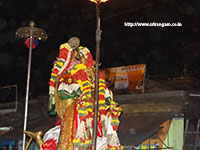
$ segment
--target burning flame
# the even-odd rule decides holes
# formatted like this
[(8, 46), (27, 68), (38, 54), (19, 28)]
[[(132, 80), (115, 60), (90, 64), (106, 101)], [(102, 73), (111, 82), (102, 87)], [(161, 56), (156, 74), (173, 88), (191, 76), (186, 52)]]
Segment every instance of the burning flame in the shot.
[(107, 0), (90, 0), (92, 2), (96, 2), (94, 3), (100, 2), (98, 3), (109, 1)]

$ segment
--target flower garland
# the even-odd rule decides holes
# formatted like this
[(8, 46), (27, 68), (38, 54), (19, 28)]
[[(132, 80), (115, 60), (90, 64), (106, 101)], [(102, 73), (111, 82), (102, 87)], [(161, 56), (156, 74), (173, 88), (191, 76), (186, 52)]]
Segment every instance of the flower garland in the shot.
[(123, 150), (123, 146), (122, 145), (118, 146), (110, 146), (109, 143), (106, 147), (106, 150)]
[(119, 140), (117, 134), (117, 132), (115, 131), (112, 136), (110, 140), (106, 146), (106, 150), (123, 150), (123, 146), (121, 144), (120, 146)]
[(88, 128), (86, 127), (87, 125), (85, 121), (81, 121), (79, 126), (78, 129), (76, 138), (73, 139), (73, 141), (75, 148), (86, 148), (86, 149), (90, 146), (92, 142), (91, 137), (88, 132)]
[[(60, 45), (60, 50), (59, 57), (55, 63), (52, 70), (50, 82), (49, 81), (50, 86), (54, 87), (56, 82), (59, 80), (63, 72), (65, 72), (67, 68), (68, 71), (72, 76), (78, 83), (80, 87), (82, 94), (78, 103), (77, 104), (77, 113), (79, 117), (80, 123), (78, 127), (76, 136), (73, 140), (74, 146), (78, 148), (86, 148), (90, 147), (92, 142), (91, 137), (93, 125), (93, 107), (92, 92), (94, 87), (94, 83), (89, 80), (87, 69), (92, 68), (95, 63), (90, 52), (87, 48), (83, 47), (79, 47), (79, 51), (82, 56), (87, 60), (82, 63), (74, 63), (70, 68), (69, 66), (74, 62), (71, 62), (72, 54), (72, 50), (68, 43)], [(107, 130), (105, 125), (105, 121), (107, 113), (109, 107), (111, 118), (111, 124), (115, 132), (118, 128), (119, 124), (119, 117), (121, 110), (117, 103), (113, 101), (113, 97), (111, 95), (111, 99), (107, 105), (106, 102), (105, 96), (106, 90), (106, 84), (102, 74), (99, 71), (99, 121), (98, 125), (99, 131), (98, 137), (107, 136)], [(113, 135), (112, 141), (115, 141), (114, 144), (110, 143), (106, 146), (106, 149), (111, 150), (121, 150), (124, 148), (120, 144), (116, 144), (116, 141), (118, 141), (117, 135)]]
[(92, 144), (92, 140), (91, 139), (87, 140), (85, 140), (81, 138), (75, 138), (73, 141), (75, 147), (78, 148), (84, 148), (88, 149), (88, 147)]
[(111, 120), (111, 124), (113, 128), (113, 130), (117, 131), (119, 126), (120, 120), (119, 122), (119, 117), (122, 111), (121, 107), (117, 104), (119, 103), (117, 103), (113, 100), (113, 96), (111, 92), (111, 99), (109, 103), (110, 103), (109, 110), (110, 110), (109, 114), (110, 112), (112, 119)]
[(93, 116), (93, 111), (92, 106), (93, 108), (93, 103), (91, 101), (85, 102), (87, 101), (80, 100), (78, 106), (78, 112), (79, 118), (82, 122), (83, 121), (87, 118), (92, 118)]

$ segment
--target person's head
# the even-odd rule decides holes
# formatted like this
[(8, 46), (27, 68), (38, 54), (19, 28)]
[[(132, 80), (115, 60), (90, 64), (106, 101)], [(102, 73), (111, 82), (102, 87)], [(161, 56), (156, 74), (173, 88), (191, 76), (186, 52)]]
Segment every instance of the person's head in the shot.
[(79, 47), (80, 43), (80, 39), (77, 37), (72, 37), (68, 40), (68, 44), (73, 48), (71, 49), (75, 49)]

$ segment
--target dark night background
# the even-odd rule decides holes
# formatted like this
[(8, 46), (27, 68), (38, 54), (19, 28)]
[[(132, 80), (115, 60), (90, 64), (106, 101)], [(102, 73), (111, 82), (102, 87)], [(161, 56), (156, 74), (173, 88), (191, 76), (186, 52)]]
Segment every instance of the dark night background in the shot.
[[(101, 50), (101, 68), (144, 63), (147, 64), (147, 74), (156, 75), (177, 74), (182, 73), (184, 64), (187, 64), (188, 72), (193, 73), (200, 73), (199, 61), (200, 57), (200, 40), (199, 36), (200, 30), (200, 0), (110, 0), (101, 4), (101, 27), (102, 31)], [(21, 96), (25, 95), (28, 57), (28, 48), (24, 45), (24, 40), (15, 38), (15, 33), (18, 28), (24, 26), (28, 26), (29, 20), (34, 20), (39, 28), (43, 28), (47, 33), (49, 37), (46, 42), (41, 42), (37, 48), (33, 50), (30, 89), (32, 96), (37, 96), (43, 94), (48, 95), (48, 83), (53, 62), (58, 55), (60, 44), (67, 42), (70, 37), (77, 36), (81, 39), (81, 45), (88, 47), (95, 56), (95, 31), (96, 27), (95, 18), (95, 4), (87, 0), (20, 0), (0, 0), (0, 74), (1, 78), (0, 82), (0, 86), (17, 84), (19, 88), (19, 92)], [(168, 23), (178, 22), (182, 23), (182, 27), (125, 27), (123, 22), (164, 22)]]

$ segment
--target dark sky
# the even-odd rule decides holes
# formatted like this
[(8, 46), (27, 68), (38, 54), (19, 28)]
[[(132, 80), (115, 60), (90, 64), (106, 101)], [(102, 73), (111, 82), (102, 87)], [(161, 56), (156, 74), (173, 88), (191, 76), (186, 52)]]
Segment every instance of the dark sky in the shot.
[[(101, 27), (102, 31), (101, 50), (101, 55), (100, 59), (102, 68), (144, 63), (147, 64), (147, 74), (173, 74), (182, 73), (184, 64), (187, 64), (188, 71), (192, 73), (199, 73), (200, 69), (199, 65), (200, 51), (199, 35), (200, 31), (200, 0), (112, 0), (101, 4)], [(85, 0), (19, 0), (0, 0), (0, 65), (1, 75), (0, 86), (14, 84), (18, 84), (20, 93), (25, 93), (27, 71), (28, 53), (28, 48), (24, 45), (24, 40), (15, 38), (15, 33), (18, 28), (24, 26), (28, 26), (29, 20), (34, 20), (39, 28), (43, 28), (47, 33), (49, 37), (47, 41), (39, 44), (37, 48), (33, 50), (31, 74), (31, 92), (36, 95), (48, 93), (48, 82), (53, 62), (57, 57), (60, 44), (67, 42), (70, 37), (75, 36), (79, 37), (83, 46), (87, 46), (95, 56), (95, 4)], [(153, 22), (164, 23), (175, 23), (180, 22), (183, 27), (125, 27), (124, 22), (133, 22), (149, 23)]]

